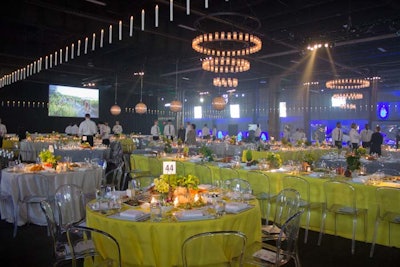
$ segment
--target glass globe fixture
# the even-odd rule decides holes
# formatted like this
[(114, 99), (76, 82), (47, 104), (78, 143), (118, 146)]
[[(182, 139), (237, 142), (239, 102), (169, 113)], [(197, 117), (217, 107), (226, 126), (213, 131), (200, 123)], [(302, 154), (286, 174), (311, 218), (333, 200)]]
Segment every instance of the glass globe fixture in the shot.
[(147, 108), (146, 104), (142, 103), (144, 102), (138, 102), (140, 103), (136, 104), (135, 108), (135, 112), (139, 114), (143, 114), (147, 112)]
[(182, 109), (182, 102), (178, 100), (173, 100), (170, 104), (170, 110), (173, 112), (180, 112)]
[(116, 103), (115, 105), (111, 106), (110, 111), (111, 114), (115, 116), (119, 115), (121, 112), (121, 110), (120, 105), (119, 107)]
[(214, 98), (212, 102), (212, 105), (215, 110), (223, 110), (225, 108), (226, 104), (226, 102), (224, 98), (220, 96), (218, 96)]

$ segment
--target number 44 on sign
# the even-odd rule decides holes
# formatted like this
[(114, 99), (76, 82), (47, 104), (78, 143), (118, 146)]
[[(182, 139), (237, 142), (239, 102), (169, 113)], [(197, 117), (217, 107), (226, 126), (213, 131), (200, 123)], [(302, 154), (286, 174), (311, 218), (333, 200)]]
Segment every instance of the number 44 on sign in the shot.
[(176, 174), (176, 162), (174, 161), (167, 161), (163, 162), (163, 174)]

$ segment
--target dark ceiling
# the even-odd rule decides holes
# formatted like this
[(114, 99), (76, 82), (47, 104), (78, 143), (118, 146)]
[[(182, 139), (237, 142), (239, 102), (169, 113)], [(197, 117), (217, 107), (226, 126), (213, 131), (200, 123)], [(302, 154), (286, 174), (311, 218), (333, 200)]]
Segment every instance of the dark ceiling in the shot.
[[(294, 88), (306, 80), (318, 81), (323, 89), (325, 81), (337, 77), (363, 77), (381, 76), (381, 89), (400, 89), (400, 3), (396, 1), (381, 0), (347, 1), (317, 0), (277, 0), (273, 1), (253, 0), (209, 0), (209, 9), (204, 8), (205, 0), (190, 0), (190, 15), (186, 15), (186, 0), (174, 0), (174, 21), (169, 20), (169, 0), (98, 0), (97, 4), (92, 0), (24, 0), (5, 0), (2, 6), (0, 20), (0, 77), (22, 68), (40, 58), (44, 58), (62, 49), (65, 55), (67, 45), (70, 53), (72, 44), (77, 48), (78, 40), (81, 40), (81, 55), (51, 68), (29, 77), (30, 82), (51, 83), (77, 86), (89, 82), (95, 82), (99, 88), (112, 88), (118, 75), (118, 89), (140, 91), (138, 80), (132, 73), (144, 70), (144, 94), (173, 94), (177, 88), (193, 92), (214, 90), (211, 79), (217, 75), (202, 70), (200, 59), (204, 56), (195, 52), (191, 47), (191, 40), (201, 33), (225, 30), (250, 32), (260, 37), (264, 43), (260, 52), (244, 57), (251, 62), (251, 70), (235, 75), (239, 80), (238, 90), (250, 90), (267, 84), (278, 76), (281, 80), (280, 87)], [(306, 48), (308, 43), (329, 42), (333, 47), (328, 50), (319, 49), (314, 59)], [(154, 27), (155, 4), (159, 4), (159, 28)], [(129, 37), (130, 15), (135, 17), (133, 37)], [(108, 44), (108, 28), (113, 24), (113, 43)], [(141, 31), (141, 9), (145, 10), (145, 30)], [(123, 22), (122, 40), (118, 40), (119, 19)], [(101, 28), (105, 30), (103, 47), (99, 48)], [(96, 48), (91, 52), (92, 34), (96, 32)], [(88, 53), (83, 55), (84, 39), (88, 37)]]

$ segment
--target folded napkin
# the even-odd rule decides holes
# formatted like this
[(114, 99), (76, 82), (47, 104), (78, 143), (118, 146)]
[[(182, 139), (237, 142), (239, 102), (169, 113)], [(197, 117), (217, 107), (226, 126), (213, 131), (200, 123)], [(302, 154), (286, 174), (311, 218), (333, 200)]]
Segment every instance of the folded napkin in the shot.
[(119, 216), (128, 218), (133, 219), (137, 219), (143, 216), (145, 212), (138, 210), (129, 209), (129, 210), (124, 211), (119, 214), (121, 215)]
[(234, 213), (239, 212), (243, 210), (248, 208), (248, 204), (247, 203), (235, 202), (227, 202), (225, 206), (225, 211), (229, 213)]
[(203, 217), (204, 215), (203, 216), (203, 211), (201, 210), (186, 210), (179, 213), (179, 215), (180, 218), (194, 218)]

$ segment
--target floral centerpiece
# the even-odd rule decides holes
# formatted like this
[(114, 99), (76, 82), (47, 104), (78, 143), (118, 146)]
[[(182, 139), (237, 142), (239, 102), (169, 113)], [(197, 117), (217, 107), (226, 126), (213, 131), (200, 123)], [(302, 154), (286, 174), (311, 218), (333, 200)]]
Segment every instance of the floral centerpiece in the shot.
[(203, 160), (205, 161), (209, 161), (208, 162), (214, 161), (213, 154), (213, 152), (210, 147), (208, 147), (204, 145), (199, 149), (199, 154), (200, 152), (203, 156)]
[(164, 148), (164, 152), (167, 153), (172, 153), (172, 143), (171, 139), (167, 138), (169, 137), (163, 136)]
[(171, 175), (163, 174), (158, 178), (154, 179), (154, 190), (162, 195), (163, 203), (165, 205), (171, 205), (173, 204), (177, 207), (190, 208), (203, 205), (202, 201), (195, 200), (199, 183), (199, 178), (193, 175), (182, 176), (180, 175)]
[(61, 159), (61, 156), (55, 156), (51, 151), (47, 150), (44, 150), (39, 153), (39, 157), (43, 165), (49, 167), (55, 168), (57, 166), (57, 162)]
[(278, 169), (282, 166), (282, 160), (280, 155), (272, 152), (269, 152), (267, 155), (266, 160), (271, 168)]

